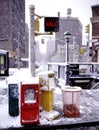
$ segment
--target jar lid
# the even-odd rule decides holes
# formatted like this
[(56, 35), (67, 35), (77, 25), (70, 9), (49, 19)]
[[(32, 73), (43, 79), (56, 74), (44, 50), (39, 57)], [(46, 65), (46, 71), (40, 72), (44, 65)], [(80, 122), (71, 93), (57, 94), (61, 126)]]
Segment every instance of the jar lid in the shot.
[(81, 91), (81, 87), (75, 86), (65, 86), (61, 89), (64, 91), (71, 92), (76, 92)]

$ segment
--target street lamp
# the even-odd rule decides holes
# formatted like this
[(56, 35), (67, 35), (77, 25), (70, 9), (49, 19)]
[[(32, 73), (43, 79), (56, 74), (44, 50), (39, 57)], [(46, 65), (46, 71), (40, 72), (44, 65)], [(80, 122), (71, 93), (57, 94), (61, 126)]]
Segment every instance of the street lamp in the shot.
[(65, 39), (66, 43), (66, 62), (69, 62), (69, 40), (71, 36), (71, 33), (68, 31), (67, 30), (64, 34)]
[(67, 62), (66, 67), (66, 85), (69, 85), (69, 74), (70, 76), (69, 69), (69, 63), (68, 65), (69, 59), (69, 40), (71, 36), (71, 33), (68, 31), (67, 30), (64, 34), (66, 42), (66, 64)]

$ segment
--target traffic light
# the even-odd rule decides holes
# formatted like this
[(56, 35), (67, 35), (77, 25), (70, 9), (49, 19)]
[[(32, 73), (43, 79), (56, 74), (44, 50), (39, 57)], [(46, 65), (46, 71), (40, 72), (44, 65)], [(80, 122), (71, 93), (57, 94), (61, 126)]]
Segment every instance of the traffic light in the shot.
[(44, 44), (44, 39), (41, 39), (41, 43)]
[(84, 54), (85, 50), (85, 49), (81, 47), (80, 50), (80, 54)]
[(39, 32), (39, 21), (40, 20), (36, 19), (34, 21), (34, 30)]
[(89, 33), (90, 31), (90, 26), (89, 23), (86, 27), (86, 32), (84, 33)]
[(59, 30), (59, 17), (45, 17), (44, 22), (45, 32), (58, 32)]

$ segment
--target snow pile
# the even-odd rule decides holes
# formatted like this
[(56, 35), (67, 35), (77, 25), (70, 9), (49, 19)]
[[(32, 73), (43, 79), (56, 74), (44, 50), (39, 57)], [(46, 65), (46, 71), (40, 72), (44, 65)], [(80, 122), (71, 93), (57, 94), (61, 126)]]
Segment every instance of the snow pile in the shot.
[(63, 79), (59, 78), (58, 81), (58, 86), (60, 87), (64, 85), (65, 85), (65, 81)]
[[(63, 110), (62, 93), (61, 88), (57, 87), (56, 87), (54, 91), (54, 110), (58, 112), (59, 112), (60, 116), (53, 120), (48, 120), (45, 118), (41, 116), (40, 119), (40, 123), (41, 125), (45, 124), (65, 124), (78, 123), (90, 121), (99, 121), (99, 89), (89, 90), (82, 90), (80, 98), (80, 116), (75, 118), (69, 118), (63, 115)], [(0, 81), (0, 113), (1, 111), (0, 118), (0, 128), (18, 127), (21, 127), (20, 120), (20, 115), (15, 117), (10, 116), (8, 110), (8, 84), (11, 80), (13, 81), (17, 79), (19, 81), (24, 79), (28, 79), (25, 77), (31, 77), (31, 76), (28, 70), (23, 69), (17, 72), (13, 74), (15, 75), (9, 77), (5, 80)]]
[(6, 79), (7, 83), (14, 83), (12, 82), (16, 83), (14, 82), (20, 82), (24, 80), (27, 80), (27, 78), (31, 77), (31, 74), (29, 69), (27, 68), (28, 69), (24, 68), (22, 69), (18, 69), (18, 70), (14, 72), (14, 74), (10, 76)]

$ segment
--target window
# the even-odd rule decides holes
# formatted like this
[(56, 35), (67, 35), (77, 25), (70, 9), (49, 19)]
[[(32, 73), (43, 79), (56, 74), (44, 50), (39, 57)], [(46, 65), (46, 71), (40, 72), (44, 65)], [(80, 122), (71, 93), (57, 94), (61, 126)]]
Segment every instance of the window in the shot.
[(35, 103), (36, 101), (35, 94), (35, 90), (32, 88), (27, 88), (25, 92), (25, 103)]

